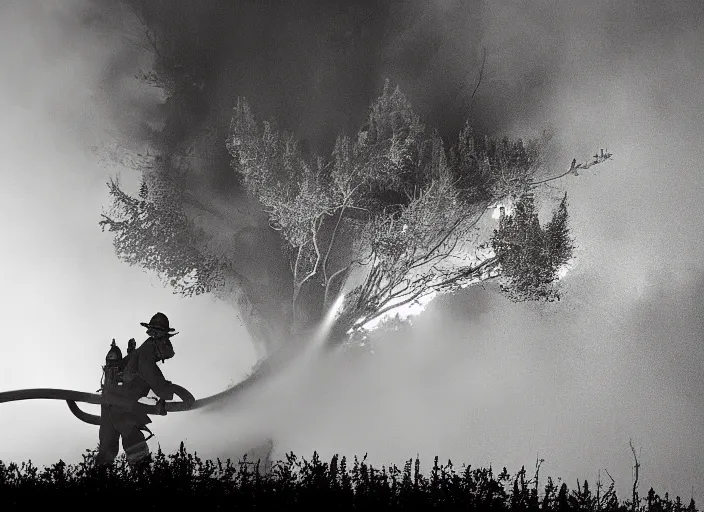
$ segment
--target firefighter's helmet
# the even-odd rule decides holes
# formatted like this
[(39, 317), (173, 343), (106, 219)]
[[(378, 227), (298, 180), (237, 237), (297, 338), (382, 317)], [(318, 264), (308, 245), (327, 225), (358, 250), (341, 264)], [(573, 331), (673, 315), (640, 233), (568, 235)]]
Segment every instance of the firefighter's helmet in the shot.
[(141, 323), (139, 324), (148, 329), (152, 329), (160, 331), (169, 334), (174, 332), (175, 328), (170, 328), (168, 317), (164, 313), (158, 312), (151, 318), (150, 323)]

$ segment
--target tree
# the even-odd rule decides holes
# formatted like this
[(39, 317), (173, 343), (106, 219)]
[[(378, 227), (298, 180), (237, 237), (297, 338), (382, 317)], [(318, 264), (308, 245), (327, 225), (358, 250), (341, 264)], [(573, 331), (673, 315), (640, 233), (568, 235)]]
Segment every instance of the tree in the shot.
[[(293, 278), (293, 308), (295, 321), (296, 303), (305, 285), (323, 288), (321, 311), (327, 310), (334, 295), (344, 294), (344, 303), (336, 319), (332, 340), (339, 342), (363, 325), (404, 305), (438, 293), (446, 293), (493, 278), (501, 278), (501, 289), (513, 300), (554, 300), (560, 297), (555, 286), (560, 269), (572, 258), (574, 246), (569, 234), (566, 193), (547, 226), (540, 226), (533, 197), (534, 179), (541, 170), (543, 141), (484, 137), (475, 137), (469, 125), (460, 133), (458, 141), (448, 151), (437, 133), (426, 129), (399, 88), (391, 89), (388, 80), (380, 97), (371, 106), (366, 122), (353, 139), (340, 135), (328, 160), (315, 155), (308, 161), (303, 157), (292, 134), (277, 132), (272, 122), (257, 123), (246, 100), (240, 97), (235, 108), (227, 144), (233, 166), (250, 194), (260, 203), (269, 218), (271, 228), (280, 232), (289, 256)], [(480, 245), (476, 225), (490, 205), (511, 199), (515, 202), (515, 214), (503, 216), (492, 238)], [(494, 253), (469, 264), (463, 263), (474, 246), (490, 246)]]
[[(269, 355), (279, 340), (322, 319), (339, 297), (344, 297), (329, 336), (334, 345), (354, 338), (371, 321), (390, 314), (402, 306), (489, 280), (498, 280), (502, 291), (513, 300), (553, 300), (559, 297), (556, 286), (560, 269), (571, 259), (574, 246), (569, 234), (566, 194), (547, 225), (540, 226), (533, 194), (538, 186), (563, 176), (545, 177), (546, 137), (528, 141), (476, 135), (468, 122), (454, 143), (447, 147), (437, 132), (426, 128), (402, 92), (387, 81), (379, 98), (371, 106), (364, 124), (353, 137), (340, 134), (329, 156), (307, 155), (293, 135), (278, 130), (273, 121), (258, 123), (246, 98), (238, 99), (227, 134), (226, 150), (232, 167), (252, 200), (262, 208), (271, 230), (277, 232), (290, 269), (290, 304), (286, 313), (267, 308), (267, 301), (239, 270), (237, 261), (213, 249), (208, 234), (196, 226), (188, 210), (201, 206), (188, 191), (183, 176), (194, 163), (183, 157), (218, 158), (172, 142), (172, 134), (193, 123), (191, 116), (203, 90), (200, 48), (194, 47), (186, 54), (169, 47), (169, 39), (146, 31), (155, 55), (154, 71), (140, 74), (142, 79), (164, 90), (167, 123), (161, 132), (155, 132), (152, 143), (154, 153), (143, 166), (142, 185), (138, 198), (129, 196), (114, 179), (109, 184), (114, 207), (104, 215), (100, 225), (114, 234), (115, 253), (124, 261), (157, 272), (177, 294), (212, 293), (232, 303), (244, 316), (252, 337)], [(492, 205), (514, 203), (514, 213), (504, 214), (491, 237), (478, 225)], [(612, 155), (603, 153), (587, 164), (573, 162), (568, 173), (606, 161)], [(277, 322), (293, 329), (280, 331), (271, 326)], [(174, 56), (194, 62), (185, 64)], [(489, 250), (479, 257), (478, 249)]]

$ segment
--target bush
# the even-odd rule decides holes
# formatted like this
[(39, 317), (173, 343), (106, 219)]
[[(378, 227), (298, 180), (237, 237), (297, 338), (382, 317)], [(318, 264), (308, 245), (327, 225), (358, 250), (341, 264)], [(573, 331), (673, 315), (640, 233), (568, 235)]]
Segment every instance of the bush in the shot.
[(349, 468), (346, 457), (333, 456), (329, 463), (321, 461), (316, 451), (310, 461), (289, 453), (284, 461), (279, 461), (260, 472), (260, 462), (249, 462), (244, 458), (234, 465), (230, 459), (203, 462), (196, 454), (188, 454), (183, 443), (177, 452), (167, 457), (160, 448), (141, 471), (131, 469), (122, 454), (111, 467), (97, 468), (93, 462), (95, 451), (86, 450), (81, 464), (68, 466), (62, 460), (40, 471), (31, 462), (6, 465), (0, 460), (0, 507), (4, 510), (25, 510), (37, 507), (66, 505), (76, 510), (160, 509), (174, 504), (179, 508), (196, 506), (211, 509), (264, 509), (287, 506), (312, 506), (342, 510), (402, 510), (406, 509), (524, 511), (641, 511), (696, 512), (694, 500), (686, 507), (678, 496), (673, 502), (666, 493), (662, 499), (652, 490), (635, 507), (628, 500), (620, 504), (614, 491), (614, 482), (604, 491), (599, 481), (594, 494), (587, 481), (571, 492), (563, 482), (559, 488), (550, 477), (540, 497), (536, 479), (527, 480), (525, 466), (512, 478), (504, 467), (497, 477), (491, 469), (464, 466), (457, 472), (451, 462), (439, 466), (437, 456), (429, 476), (421, 475), (419, 458), (408, 460), (402, 469), (394, 465), (379, 469), (356, 457)]

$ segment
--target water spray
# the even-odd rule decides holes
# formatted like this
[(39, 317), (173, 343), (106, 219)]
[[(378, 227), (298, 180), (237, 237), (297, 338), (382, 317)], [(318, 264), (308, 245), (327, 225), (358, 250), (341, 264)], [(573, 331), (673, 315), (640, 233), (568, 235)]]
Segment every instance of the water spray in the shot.
[(336, 299), (333, 304), (324, 317), (319, 327), (315, 341), (316, 341), (315, 345), (319, 346), (330, 333), (330, 331), (344, 303), (345, 296), (341, 293)]

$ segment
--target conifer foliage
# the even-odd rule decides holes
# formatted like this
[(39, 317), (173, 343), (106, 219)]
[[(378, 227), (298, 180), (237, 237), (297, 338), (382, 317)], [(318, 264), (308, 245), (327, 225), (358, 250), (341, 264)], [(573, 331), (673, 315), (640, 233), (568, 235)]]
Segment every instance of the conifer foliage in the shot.
[(494, 230), (492, 245), (496, 254), (497, 262), (502, 268), (502, 281), (501, 288), (511, 299), (516, 301), (536, 299), (550, 301), (559, 300), (559, 293), (553, 285), (558, 278), (558, 271), (572, 259), (574, 246), (567, 224), (568, 217), (566, 193), (553, 215), (551, 220), (544, 228), (540, 225), (532, 194), (526, 194), (516, 203), (514, 215), (504, 216), (500, 219), (499, 228)]
[(108, 185), (113, 201), (111, 212), (102, 215), (101, 228), (114, 234), (113, 245), (116, 255), (123, 261), (131, 265), (138, 265), (147, 270), (153, 271), (165, 278), (174, 291), (185, 296), (191, 296), (209, 292), (220, 284), (225, 263), (215, 256), (205, 255), (197, 249), (201, 235), (185, 215), (179, 196), (179, 190), (170, 183), (167, 176), (160, 176), (159, 182), (151, 175), (152, 182), (162, 185), (152, 195), (145, 175), (137, 197), (131, 197), (121, 189), (119, 180), (113, 178)]

